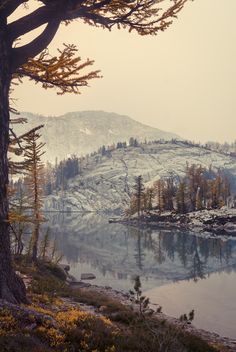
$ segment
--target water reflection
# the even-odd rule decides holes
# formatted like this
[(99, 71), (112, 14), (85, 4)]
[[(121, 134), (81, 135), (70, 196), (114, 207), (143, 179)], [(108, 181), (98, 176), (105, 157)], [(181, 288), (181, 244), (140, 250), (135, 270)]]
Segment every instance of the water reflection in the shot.
[(138, 273), (141, 277), (144, 289), (149, 289), (170, 282), (193, 279), (196, 281), (205, 278), (214, 272), (235, 271), (236, 259), (236, 243), (234, 239), (200, 237), (192, 233), (175, 230), (161, 230), (139, 229), (118, 224), (108, 224), (107, 218), (101, 215), (86, 214), (84, 215), (55, 213), (46, 215), (50, 221), (44, 226), (50, 226), (52, 237), (56, 237), (59, 249), (64, 254), (64, 260), (71, 264), (73, 274), (79, 278), (81, 273), (87, 271), (93, 272), (97, 278), (95, 282), (121, 289), (127, 289), (131, 287), (130, 278)]

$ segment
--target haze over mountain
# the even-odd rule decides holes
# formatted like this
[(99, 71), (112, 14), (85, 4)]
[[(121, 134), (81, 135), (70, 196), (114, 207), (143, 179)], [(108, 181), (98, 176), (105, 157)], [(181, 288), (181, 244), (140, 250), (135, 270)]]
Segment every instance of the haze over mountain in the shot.
[(96, 151), (103, 145), (107, 146), (114, 143), (128, 141), (130, 137), (136, 138), (140, 141), (149, 140), (156, 140), (161, 139), (170, 140), (173, 138), (180, 138), (175, 134), (163, 131), (140, 123), (130, 118), (130, 117), (102, 111), (85, 111), (81, 112), (71, 112), (58, 117), (52, 116), (48, 117), (25, 112), (21, 112), (21, 116), (27, 118), (28, 124), (18, 125), (14, 125), (15, 133), (19, 135), (39, 125), (44, 124), (44, 128), (41, 130), (42, 136), (42, 142), (46, 143), (45, 150), (46, 150), (44, 159), (54, 163), (56, 159), (61, 160), (73, 154), (82, 155)]

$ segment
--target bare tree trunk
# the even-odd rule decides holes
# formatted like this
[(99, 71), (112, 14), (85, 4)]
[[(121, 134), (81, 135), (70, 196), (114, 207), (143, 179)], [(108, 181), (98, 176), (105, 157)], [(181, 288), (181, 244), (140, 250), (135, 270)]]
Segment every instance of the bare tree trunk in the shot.
[(8, 182), (8, 162), (7, 155), (9, 140), (9, 91), (11, 76), (9, 67), (8, 46), (6, 35), (6, 25), (0, 17), (0, 299), (4, 299), (10, 302), (14, 303), (27, 302), (25, 286), (22, 280), (16, 275), (12, 266), (11, 258), (8, 213), (8, 198), (7, 194)]
[(34, 190), (34, 220), (35, 220), (33, 233), (32, 238), (32, 259), (35, 264), (37, 263), (38, 246), (39, 236), (39, 230), (40, 226), (39, 217), (39, 171), (37, 163), (37, 156), (36, 147), (37, 149), (36, 139), (34, 139), (32, 144), (33, 160), (33, 178), (34, 182), (33, 186)]
[(34, 228), (32, 236), (32, 259), (33, 263), (37, 263), (38, 248), (39, 232), (40, 225), (38, 220), (35, 221), (37, 221), (35, 225), (34, 224)]

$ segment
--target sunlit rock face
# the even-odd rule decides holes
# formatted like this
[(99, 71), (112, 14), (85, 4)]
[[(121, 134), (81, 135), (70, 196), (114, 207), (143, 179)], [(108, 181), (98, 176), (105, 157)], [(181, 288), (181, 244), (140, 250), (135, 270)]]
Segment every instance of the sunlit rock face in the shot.
[(114, 143), (128, 141), (131, 136), (141, 141), (163, 139), (168, 140), (179, 137), (174, 134), (162, 131), (156, 128), (150, 127), (140, 123), (126, 116), (100, 111), (84, 111), (82, 112), (71, 112), (58, 117), (52, 116), (47, 117), (29, 113), (21, 113), (21, 117), (26, 117), (29, 123), (21, 125), (14, 125), (16, 134), (21, 134), (39, 125), (45, 125), (41, 131), (42, 135), (42, 142), (46, 143), (45, 148), (46, 152), (43, 159), (54, 163), (56, 158), (59, 161), (73, 154), (82, 155), (93, 152), (103, 145), (107, 146)]
[(129, 203), (133, 188), (135, 176), (142, 175), (144, 180), (145, 186), (150, 186), (158, 179), (162, 177), (174, 177), (177, 181), (180, 176), (184, 176), (186, 168), (186, 163), (200, 165), (207, 167), (211, 166), (213, 170), (224, 169), (225, 174), (229, 177), (233, 191), (235, 191), (236, 169), (236, 158), (195, 146), (191, 146), (182, 141), (170, 142), (143, 144), (137, 147), (131, 147), (116, 149), (104, 154), (97, 154), (84, 160), (81, 166), (81, 174), (74, 178), (69, 180), (68, 185), (66, 190), (55, 192), (45, 199), (45, 209), (49, 210), (72, 211), (121, 212), (126, 208)]

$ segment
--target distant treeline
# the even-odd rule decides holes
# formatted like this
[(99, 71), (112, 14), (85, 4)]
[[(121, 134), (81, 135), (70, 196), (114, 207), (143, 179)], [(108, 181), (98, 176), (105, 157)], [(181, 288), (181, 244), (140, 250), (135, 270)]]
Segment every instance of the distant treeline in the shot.
[(173, 139), (169, 141), (162, 139), (150, 141), (144, 141), (140, 142), (136, 137), (132, 137), (127, 141), (119, 141), (107, 146), (103, 145), (96, 151), (79, 158), (77, 155), (73, 155), (59, 162), (55, 159), (55, 164), (47, 163), (45, 166), (45, 180), (44, 191), (45, 195), (49, 195), (56, 190), (66, 190), (68, 186), (68, 181), (78, 175), (82, 174), (83, 170), (86, 170), (92, 157), (95, 163), (99, 163), (101, 157), (111, 157), (111, 153), (116, 150), (129, 148), (130, 147), (138, 148), (146, 145), (159, 144), (169, 144), (192, 147), (196, 147), (205, 149), (234, 157), (236, 157), (236, 152), (232, 152), (236, 149), (236, 142), (230, 145), (226, 143), (225, 144), (213, 143), (201, 144), (183, 140)]
[(91, 153), (92, 156), (97, 154), (104, 155), (109, 155), (109, 153), (117, 149), (125, 148), (130, 147), (141, 147), (142, 145), (161, 144), (171, 144), (183, 146), (194, 147), (200, 148), (215, 152), (232, 157), (236, 157), (236, 141), (230, 144), (227, 143), (221, 144), (217, 142), (197, 143), (193, 141), (177, 139), (174, 138), (170, 140), (161, 139), (149, 141), (145, 140), (146, 141), (139, 141), (137, 138), (131, 137), (127, 143), (127, 141), (123, 142), (121, 141), (115, 144), (115, 143), (108, 146), (103, 145), (103, 146), (99, 148), (97, 152)]

